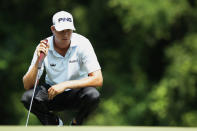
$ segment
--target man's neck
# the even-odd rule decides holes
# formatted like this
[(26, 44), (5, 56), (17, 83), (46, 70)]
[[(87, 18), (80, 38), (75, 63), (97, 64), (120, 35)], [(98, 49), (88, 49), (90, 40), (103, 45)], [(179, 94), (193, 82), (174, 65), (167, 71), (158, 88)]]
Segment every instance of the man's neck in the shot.
[(66, 53), (68, 50), (70, 46), (71, 41), (69, 42), (65, 48), (59, 48), (56, 44), (55, 38), (54, 40), (54, 48), (56, 52), (60, 54), (60, 55), (64, 57), (66, 54)]

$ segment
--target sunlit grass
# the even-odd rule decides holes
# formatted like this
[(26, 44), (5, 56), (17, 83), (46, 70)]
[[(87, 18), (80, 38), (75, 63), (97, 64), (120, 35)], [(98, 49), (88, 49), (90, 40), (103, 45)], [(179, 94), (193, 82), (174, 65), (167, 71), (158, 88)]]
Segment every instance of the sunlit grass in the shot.
[(76, 127), (66, 126), (62, 127), (48, 126), (27, 126), (29, 127), (21, 126), (1, 126), (0, 129), (2, 131), (28, 131), (41, 131), (45, 130), (50, 131), (80, 131), (78, 130), (83, 131), (122, 131), (141, 131), (196, 131), (197, 129), (197, 128), (193, 128), (179, 127), (147, 127), (125, 126), (92, 126), (81, 126)]

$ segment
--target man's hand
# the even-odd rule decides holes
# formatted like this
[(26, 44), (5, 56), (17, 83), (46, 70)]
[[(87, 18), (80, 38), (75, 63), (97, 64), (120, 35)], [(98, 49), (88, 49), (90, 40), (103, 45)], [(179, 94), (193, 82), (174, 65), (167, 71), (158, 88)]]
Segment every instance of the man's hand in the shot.
[(49, 100), (51, 100), (57, 95), (63, 92), (64, 90), (69, 89), (77, 89), (85, 87), (95, 87), (102, 86), (103, 82), (103, 78), (102, 75), (101, 70), (98, 70), (94, 72), (88, 74), (89, 76), (85, 78), (83, 78), (79, 80), (72, 80), (63, 82), (53, 86), (47, 90), (49, 91), (48, 92)]
[(37, 52), (38, 58), (40, 56), (40, 52), (43, 52), (46, 56), (48, 53), (49, 45), (48, 40), (41, 40), (39, 45), (37, 47)]
[(56, 85), (53, 86), (48, 89), (48, 96), (49, 100), (51, 100), (57, 95), (61, 93), (65, 90), (64, 87)]

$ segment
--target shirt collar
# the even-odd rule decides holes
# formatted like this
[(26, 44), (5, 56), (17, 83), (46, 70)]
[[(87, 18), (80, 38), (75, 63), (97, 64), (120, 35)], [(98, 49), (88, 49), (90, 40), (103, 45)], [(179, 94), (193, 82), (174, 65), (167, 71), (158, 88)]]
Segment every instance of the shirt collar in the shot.
[[(52, 37), (49, 37), (48, 42), (49, 40), (49, 46), (50, 44), (49, 50), (52, 50), (53, 52), (54, 48), (54, 36), (50, 36)], [(71, 37), (71, 42), (70, 47), (73, 48), (77, 46), (77, 45), (73, 40)]]
[(52, 37), (49, 37), (48, 42), (49, 40), (49, 46), (50, 44), (49, 49), (49, 50), (53, 51), (54, 50), (53, 39), (54, 36), (50, 36)]

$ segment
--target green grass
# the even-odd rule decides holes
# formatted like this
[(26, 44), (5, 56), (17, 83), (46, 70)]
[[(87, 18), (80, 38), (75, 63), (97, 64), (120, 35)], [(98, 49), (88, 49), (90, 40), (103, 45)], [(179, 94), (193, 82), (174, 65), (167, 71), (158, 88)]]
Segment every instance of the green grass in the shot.
[(89, 126), (73, 127), (65, 126), (61, 127), (49, 126), (27, 126), (29, 127), (21, 126), (0, 126), (0, 131), (197, 131), (197, 128), (181, 127), (152, 127), (128, 126)]

